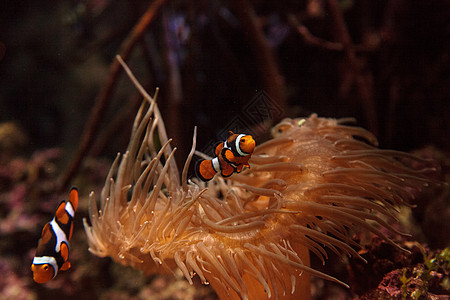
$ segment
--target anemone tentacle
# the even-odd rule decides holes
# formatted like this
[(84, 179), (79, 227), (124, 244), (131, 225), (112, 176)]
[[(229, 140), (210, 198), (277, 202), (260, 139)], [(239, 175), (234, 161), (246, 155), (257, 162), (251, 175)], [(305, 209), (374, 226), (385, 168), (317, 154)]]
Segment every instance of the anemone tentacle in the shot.
[(307, 281), (309, 275), (317, 276), (345, 285), (337, 279), (309, 267), (309, 250), (324, 261), (327, 257), (327, 249), (342, 255), (359, 256), (357, 250), (358, 244), (351, 239), (351, 233), (363, 229), (374, 233), (396, 245), (379, 227), (384, 227), (394, 233), (399, 233), (384, 218), (395, 220), (398, 207), (408, 201), (427, 181), (426, 170), (412, 169), (410, 161), (423, 161), (411, 155), (396, 151), (377, 149), (377, 139), (366, 130), (341, 124), (344, 120), (319, 118), (315, 113), (306, 119), (286, 119), (273, 129), (274, 138), (256, 147), (248, 169), (225, 180), (218, 176), (207, 183), (194, 179), (187, 179), (187, 170), (195, 151), (195, 131), (194, 144), (182, 172), (180, 179), (173, 156), (175, 151), (165, 133), (165, 128), (155, 100), (140, 89), (145, 99), (135, 121), (128, 150), (124, 155), (118, 155), (111, 168), (100, 196), (99, 209), (92, 193), (90, 199), (90, 224), (84, 222), (91, 252), (102, 257), (109, 256), (119, 263), (143, 270), (147, 273), (160, 272), (162, 268), (179, 268), (191, 284), (193, 275), (198, 275), (203, 283), (211, 282), (222, 297), (257, 298), (249, 284), (258, 286), (267, 297), (280, 298), (295, 292), (301, 281)]

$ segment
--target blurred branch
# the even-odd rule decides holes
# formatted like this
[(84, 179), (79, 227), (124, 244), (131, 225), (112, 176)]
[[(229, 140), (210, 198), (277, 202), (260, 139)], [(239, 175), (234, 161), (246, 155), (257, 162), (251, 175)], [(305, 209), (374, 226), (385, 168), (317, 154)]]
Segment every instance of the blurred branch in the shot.
[[(128, 141), (132, 126), (134, 118), (137, 112), (142, 101), (142, 96), (138, 93), (134, 93), (127, 101), (123, 110), (118, 111), (111, 121), (109, 121), (106, 127), (94, 142), (92, 146), (91, 145), (90, 155), (94, 157), (101, 155), (110, 144), (112, 139), (117, 138), (118, 135), (125, 138)], [(125, 131), (128, 127), (129, 131)], [(123, 132), (125, 134), (120, 134)]]
[(320, 38), (315, 36), (309, 31), (307, 27), (300, 23), (297, 18), (294, 14), (290, 13), (287, 17), (290, 25), (292, 27), (301, 35), (305, 42), (311, 45), (328, 50), (335, 51), (342, 51), (345, 49), (341, 43), (331, 42)]
[[(389, 91), (385, 113), (384, 136), (387, 145), (392, 145), (395, 138), (395, 129), (397, 125), (396, 111), (401, 100), (401, 85), (402, 87), (401, 79), (397, 76), (390, 75), (390, 80), (388, 81), (389, 87)], [(394, 0), (387, 3), (384, 16), (383, 24), (381, 28), (381, 32), (383, 39), (385, 45), (391, 45), (397, 38), (397, 31), (395, 19), (395, 16), (402, 4), (402, 1)], [(384, 61), (389, 61), (390, 53), (386, 50), (389, 48), (385, 46), (381, 54)], [(395, 64), (391, 63), (383, 71), (387, 74), (395, 74), (392, 69)]]
[[(247, 37), (252, 48), (255, 59), (255, 65), (259, 68), (258, 71), (261, 74), (263, 87), (272, 100), (273, 100), (284, 110), (286, 109), (285, 104), (285, 89), (284, 80), (279, 70), (272, 50), (266, 40), (261, 27), (258, 21), (256, 13), (248, 0), (234, 0), (233, 3), (235, 8), (235, 12)], [(273, 122), (276, 123), (281, 120), (274, 119)]]
[(328, 8), (334, 23), (335, 33), (338, 40), (343, 46), (346, 57), (351, 69), (352, 69), (355, 82), (359, 95), (363, 103), (362, 107), (367, 120), (369, 129), (376, 135), (378, 134), (378, 125), (376, 109), (373, 93), (372, 75), (367, 72), (363, 72), (362, 64), (357, 57), (354, 50), (352, 41), (341, 10), (340, 10), (339, 5), (337, 0), (327, 0)]
[[(68, 185), (78, 170), (82, 161), (87, 154), (97, 133), (100, 122), (104, 114), (110, 98), (114, 90), (117, 81), (122, 70), (120, 64), (117, 60), (114, 60), (110, 68), (108, 77), (104, 86), (95, 99), (95, 105), (88, 120), (83, 133), (81, 142), (78, 148), (74, 154), (70, 163), (63, 174), (59, 186), (59, 192), (62, 192)], [(155, 18), (161, 7), (168, 0), (156, 0), (150, 4), (147, 10), (137, 23), (120, 47), (119, 53), (125, 61), (130, 54), (134, 46), (140, 39), (149, 25)]]
[[(170, 22), (173, 22), (172, 17), (169, 12), (164, 9), (162, 13), (163, 55), (162, 53), (163, 67), (166, 76), (167, 76), (165, 89), (164, 93), (165, 97), (165, 101), (164, 106), (166, 119), (166, 124), (170, 124), (169, 134), (173, 139), (175, 144), (184, 145), (183, 136), (181, 133), (181, 123), (183, 118), (183, 114), (181, 110), (181, 105), (184, 97), (178, 54), (176, 47), (177, 39), (170, 30)], [(178, 152), (175, 159), (181, 166), (181, 157), (184, 157), (185, 151)]]

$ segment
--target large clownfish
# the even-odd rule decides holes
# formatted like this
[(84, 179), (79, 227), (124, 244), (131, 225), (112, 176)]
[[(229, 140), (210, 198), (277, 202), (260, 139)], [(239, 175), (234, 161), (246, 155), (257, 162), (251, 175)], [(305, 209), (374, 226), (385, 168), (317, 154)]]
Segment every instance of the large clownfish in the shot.
[(248, 162), (255, 148), (255, 141), (251, 135), (239, 134), (235, 134), (231, 131), (228, 132), (228, 137), (225, 141), (218, 144), (215, 150), (216, 157), (210, 160), (202, 160), (197, 166), (197, 174), (202, 181), (210, 181), (220, 170), (222, 176), (225, 177), (231, 176), (235, 172), (240, 173), (244, 166), (250, 167)]
[(78, 191), (74, 186), (70, 192), (69, 200), (61, 202), (56, 211), (55, 216), (50, 222), (46, 223), (42, 231), (41, 237), (39, 241), (36, 253), (31, 266), (34, 281), (38, 283), (46, 283), (57, 275), (59, 270), (65, 271), (69, 269), (71, 265), (68, 260), (69, 252), (69, 242), (72, 236), (73, 230), (73, 219), (78, 206)]

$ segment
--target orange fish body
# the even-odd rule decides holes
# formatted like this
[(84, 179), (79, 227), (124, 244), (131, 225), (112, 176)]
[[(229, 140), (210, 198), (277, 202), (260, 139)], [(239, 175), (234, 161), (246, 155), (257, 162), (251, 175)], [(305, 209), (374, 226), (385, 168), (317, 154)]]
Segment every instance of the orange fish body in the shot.
[(210, 160), (202, 160), (198, 166), (197, 173), (201, 180), (206, 181), (211, 180), (220, 170), (222, 177), (229, 177), (235, 172), (240, 173), (245, 166), (250, 167), (248, 162), (254, 150), (256, 143), (251, 135), (239, 134), (235, 134), (230, 130), (227, 140), (218, 144), (215, 150), (216, 157)]
[(74, 186), (70, 192), (69, 200), (61, 202), (56, 211), (55, 216), (50, 222), (46, 223), (42, 231), (42, 234), (37, 247), (36, 253), (31, 266), (34, 281), (38, 283), (46, 283), (57, 275), (59, 270), (66, 270), (70, 268), (70, 262), (68, 261), (69, 251), (69, 244), (73, 231), (73, 219), (78, 206), (78, 191)]

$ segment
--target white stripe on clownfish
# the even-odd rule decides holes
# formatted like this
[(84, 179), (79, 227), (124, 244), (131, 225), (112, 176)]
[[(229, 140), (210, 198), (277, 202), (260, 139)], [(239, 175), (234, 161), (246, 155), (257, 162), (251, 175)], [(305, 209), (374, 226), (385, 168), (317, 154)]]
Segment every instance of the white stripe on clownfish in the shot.
[(67, 202), (65, 206), (65, 211), (73, 218), (75, 213), (74, 209), (71, 203), (72, 202)]
[(245, 152), (241, 150), (240, 145), (240, 139), (246, 135), (244, 134), (239, 134), (235, 141), (236, 150), (240, 156), (245, 156), (249, 154), (247, 153), (245, 153)]
[(56, 221), (54, 217), (50, 223), (52, 229), (55, 235), (56, 239), (55, 251), (57, 254), (60, 250), (61, 245), (64, 241), (67, 245), (69, 245), (67, 237), (63, 230), (60, 227)]
[(216, 157), (212, 159), (211, 164), (212, 162), (212, 166), (214, 170), (214, 171), (219, 172), (220, 170), (220, 163), (218, 157)]
[[(234, 148), (230, 146), (228, 146), (228, 140), (225, 140), (224, 144), (224, 148), (228, 148), (231, 150), (237, 149), (236, 150), (237, 154), (242, 157), (243, 157), (249, 154), (241, 150), (240, 145), (240, 139), (245, 136), (247, 135), (245, 134), (239, 134), (236, 138)], [(234, 151), (232, 151), (235, 155)]]

